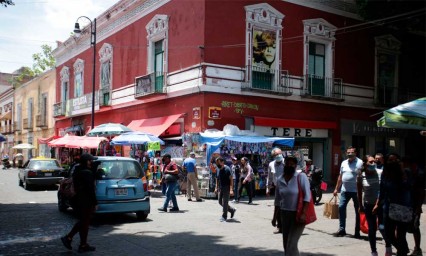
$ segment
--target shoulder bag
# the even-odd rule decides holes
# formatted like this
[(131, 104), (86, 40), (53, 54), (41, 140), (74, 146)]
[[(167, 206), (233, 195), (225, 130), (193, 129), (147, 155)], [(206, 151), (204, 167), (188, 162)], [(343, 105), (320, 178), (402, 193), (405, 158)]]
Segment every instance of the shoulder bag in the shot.
[(389, 208), (389, 218), (395, 221), (397, 221), (407, 223), (411, 222), (413, 217), (413, 209), (410, 207), (394, 203), (390, 203)]
[(304, 175), (300, 173), (297, 177), (298, 183), (298, 200), (296, 217), (296, 221), (300, 223), (305, 223), (303, 224), (307, 225), (313, 222), (317, 219), (316, 215), (312, 195), (305, 214), (306, 218), (305, 222), (300, 222), (300, 217), (302, 213), (304, 201), (303, 202), (304, 197), (304, 193), (301, 187), (300, 180), (300, 175)]

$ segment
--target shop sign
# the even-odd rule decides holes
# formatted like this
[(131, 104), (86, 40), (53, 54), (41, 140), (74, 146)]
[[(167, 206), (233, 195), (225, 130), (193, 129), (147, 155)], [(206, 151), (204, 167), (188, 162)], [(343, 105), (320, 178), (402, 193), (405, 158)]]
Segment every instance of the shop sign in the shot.
[[(88, 93), (80, 97), (71, 99), (67, 101), (68, 106), (66, 116), (73, 116), (83, 114), (91, 113), (92, 107), (92, 93)], [(95, 110), (99, 110), (99, 96), (98, 98), (99, 93), (97, 90), (95, 93)]]
[(148, 143), (148, 150), (150, 150), (157, 151), (161, 149), (160, 144), (160, 142), (152, 142)]
[(201, 117), (201, 108), (199, 107), (194, 107), (193, 110), (193, 119), (200, 119)]
[(152, 83), (151, 74), (149, 75), (144, 76), (140, 77), (137, 77), (135, 80), (135, 97), (140, 97), (149, 94), (153, 93), (153, 91), (152, 87), (153, 87)]
[(212, 119), (220, 119), (221, 117), (221, 108), (219, 107), (209, 107), (209, 111), (208, 112), (209, 116), (208, 117)]
[(312, 129), (304, 128), (282, 127), (278, 127), (256, 126), (252, 126), (253, 128), (252, 130), (257, 133), (264, 136), (268, 136), (289, 137), (295, 137), (318, 138), (327, 138), (328, 136), (328, 130), (326, 129)]

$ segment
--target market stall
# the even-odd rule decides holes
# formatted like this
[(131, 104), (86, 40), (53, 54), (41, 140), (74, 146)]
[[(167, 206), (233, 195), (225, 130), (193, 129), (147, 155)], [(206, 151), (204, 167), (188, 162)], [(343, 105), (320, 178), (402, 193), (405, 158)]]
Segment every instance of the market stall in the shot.
[[(215, 173), (209, 166), (211, 159), (218, 155), (222, 155), (227, 163), (231, 163), (231, 156), (235, 156), (239, 159), (244, 156), (249, 158), (251, 166), (253, 167), (255, 174), (255, 188), (257, 191), (265, 189), (267, 172), (267, 166), (270, 160), (270, 152), (274, 146), (283, 146), (291, 148), (294, 144), (294, 138), (274, 137), (269, 137), (259, 136), (249, 131), (241, 131), (233, 125), (226, 125), (223, 131), (213, 130), (208, 130), (204, 133), (200, 133), (200, 143), (205, 144), (206, 146), (206, 162), (205, 166), (209, 176), (203, 175), (200, 187), (201, 191), (205, 188), (207, 182), (208, 184), (208, 188), (206, 192), (206, 197), (215, 197), (214, 191), (215, 185)], [(208, 177), (208, 182), (205, 181)]]

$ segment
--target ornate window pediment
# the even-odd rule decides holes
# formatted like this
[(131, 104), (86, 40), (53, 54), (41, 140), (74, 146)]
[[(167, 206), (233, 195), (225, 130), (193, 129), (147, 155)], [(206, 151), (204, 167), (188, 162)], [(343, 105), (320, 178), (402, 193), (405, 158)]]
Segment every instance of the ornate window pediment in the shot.
[(74, 64), (73, 66), (74, 70), (75, 75), (77, 73), (82, 73), (84, 70), (84, 61), (81, 59), (77, 59)]
[(250, 23), (264, 24), (269, 26), (272, 27), (278, 28), (282, 28), (282, 21), (285, 16), (274, 8), (268, 4), (264, 3), (253, 5), (247, 6), (245, 7), (246, 13), (246, 20)]
[(146, 26), (146, 29), (148, 36), (149, 39), (154, 37), (158, 35), (162, 35), (168, 31), (168, 19), (169, 19), (167, 15), (155, 15), (151, 20)]
[(335, 32), (337, 28), (333, 25), (324, 20), (324, 19), (319, 18), (317, 19), (313, 19), (305, 20), (303, 21), (304, 27), (304, 34), (314, 36), (326, 38), (335, 40)]
[(113, 55), (113, 49), (111, 44), (106, 43), (105, 42), (99, 51), (100, 61), (102, 63), (108, 60), (111, 60)]
[(61, 69), (60, 74), (60, 78), (62, 82), (67, 81), (69, 81), (69, 68), (65, 66)]
[(401, 46), (401, 42), (391, 35), (386, 35), (382, 36), (376, 37), (375, 38), (376, 47), (378, 48), (395, 51), (399, 51)]

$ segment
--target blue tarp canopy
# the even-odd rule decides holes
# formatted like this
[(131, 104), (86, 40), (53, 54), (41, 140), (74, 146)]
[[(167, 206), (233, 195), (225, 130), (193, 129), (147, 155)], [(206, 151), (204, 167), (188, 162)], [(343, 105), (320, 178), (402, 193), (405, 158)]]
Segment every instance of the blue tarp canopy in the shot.
[(207, 159), (210, 159), (211, 155), (218, 149), (220, 145), (224, 140), (228, 140), (233, 141), (245, 143), (273, 143), (276, 145), (292, 147), (294, 146), (294, 138), (274, 137), (255, 136), (251, 136), (235, 135), (236, 136), (218, 134), (212, 133), (200, 133), (201, 143), (207, 144)]

